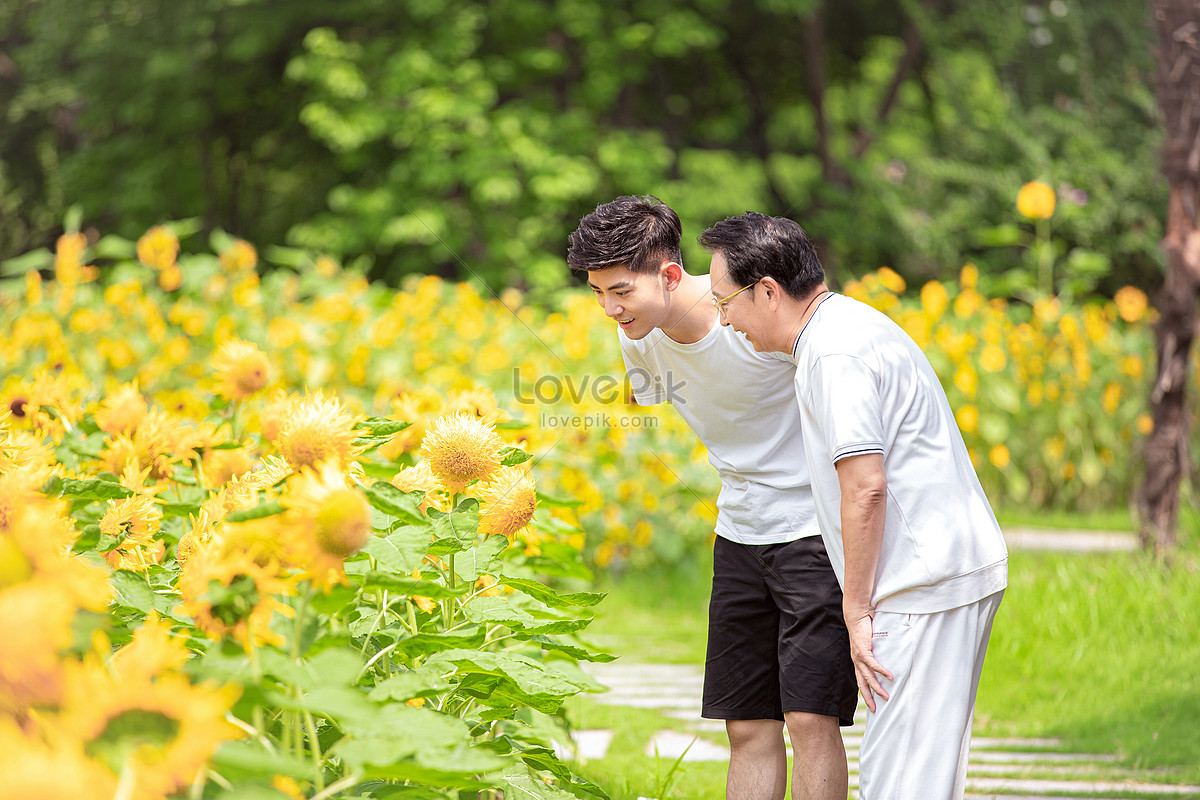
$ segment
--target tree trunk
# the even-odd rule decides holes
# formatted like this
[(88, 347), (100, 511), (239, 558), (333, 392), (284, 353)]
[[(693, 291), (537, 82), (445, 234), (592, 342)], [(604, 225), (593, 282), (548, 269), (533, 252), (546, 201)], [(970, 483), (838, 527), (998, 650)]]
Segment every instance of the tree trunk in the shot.
[(1167, 260), (1164, 286), (1155, 301), (1161, 317), (1155, 328), (1157, 372), (1150, 399), (1154, 427), (1146, 451), (1146, 479), (1139, 496), (1141, 545), (1163, 556), (1175, 545), (1180, 483), (1189, 470), (1190, 417), (1186, 402), (1189, 354), (1196, 329), (1198, 292), (1200, 288), (1200, 59), (1200, 0), (1153, 0), (1153, 11), (1157, 42), (1155, 91), (1166, 130), (1162, 169), (1170, 187), (1163, 249)]

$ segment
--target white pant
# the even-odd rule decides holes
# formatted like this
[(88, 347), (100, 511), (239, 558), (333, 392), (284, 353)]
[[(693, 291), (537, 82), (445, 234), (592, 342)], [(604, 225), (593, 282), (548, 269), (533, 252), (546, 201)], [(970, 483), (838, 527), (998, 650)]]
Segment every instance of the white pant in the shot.
[(1003, 594), (1002, 590), (974, 604), (931, 614), (876, 613), (873, 623), (873, 655), (894, 677), (892, 681), (879, 677), (890, 699), (876, 698), (876, 712), (868, 714), (860, 751), (860, 800), (958, 800), (964, 795), (976, 694), (993, 621)]

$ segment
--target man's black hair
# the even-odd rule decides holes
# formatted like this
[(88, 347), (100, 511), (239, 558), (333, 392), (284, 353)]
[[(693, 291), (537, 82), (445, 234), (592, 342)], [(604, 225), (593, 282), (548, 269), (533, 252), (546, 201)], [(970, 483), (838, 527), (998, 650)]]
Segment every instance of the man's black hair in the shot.
[(622, 266), (639, 273), (654, 272), (665, 260), (682, 264), (680, 245), (683, 226), (675, 212), (656, 197), (647, 195), (643, 197), (623, 196), (601, 205), (582, 219), (578, 227), (568, 238), (567, 262), (571, 270), (590, 271)]
[(747, 212), (740, 216), (728, 218), (713, 225), (697, 238), (701, 246), (710, 253), (721, 252), (726, 260), (729, 282), (741, 286), (750, 285), (765, 277), (773, 277), (790, 297), (800, 299), (824, 282), (825, 274), (809, 237), (798, 223), (784, 217), (773, 217), (756, 212)]

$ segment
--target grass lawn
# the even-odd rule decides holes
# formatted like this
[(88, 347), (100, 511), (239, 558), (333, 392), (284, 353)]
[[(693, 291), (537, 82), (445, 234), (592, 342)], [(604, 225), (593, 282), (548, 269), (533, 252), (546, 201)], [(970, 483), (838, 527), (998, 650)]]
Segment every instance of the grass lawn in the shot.
[[(1058, 554), (1015, 550), (1010, 557), (1010, 584), (995, 623), (977, 705), (976, 732), (981, 735), (1061, 738), (1067, 750), (1117, 754), (1125, 767), (1164, 773), (1180, 783), (1200, 783), (1200, 568), (1200, 549), (1191, 533), (1169, 569), (1140, 554)], [(587, 634), (598, 646), (632, 661), (703, 664), (711, 564), (701, 562), (691, 567), (610, 578), (601, 588), (609, 593)], [(619, 799), (652, 796), (672, 764), (646, 757), (642, 751), (653, 732), (678, 722), (639, 710), (610, 708), (581, 698), (570, 709), (575, 727), (610, 727), (620, 732), (607, 758), (583, 769)], [(720, 797), (723, 793), (724, 765), (687, 764), (672, 776), (675, 797)]]

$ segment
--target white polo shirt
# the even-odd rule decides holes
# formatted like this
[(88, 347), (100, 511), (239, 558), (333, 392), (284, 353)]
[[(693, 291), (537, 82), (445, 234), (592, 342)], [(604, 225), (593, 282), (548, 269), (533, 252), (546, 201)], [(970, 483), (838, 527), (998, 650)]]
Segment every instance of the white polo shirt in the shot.
[(993, 511), (979, 482), (941, 383), (924, 353), (906, 332), (884, 314), (854, 299), (831, 293), (820, 302), (797, 340), (795, 385), (820, 525), (838, 580), (844, 580), (845, 563), (841, 522), (841, 496), (835, 463), (844, 457), (870, 453), (882, 453), (887, 486), (885, 529), (871, 605), (879, 610), (898, 613), (932, 613), (973, 603), (1007, 586), (1007, 549)]
[(618, 329), (621, 348), (635, 397), (640, 406), (670, 401), (708, 450), (709, 460), (720, 475), (722, 486), (718, 499), (717, 534), (736, 542), (755, 545), (780, 543), (819, 534), (793, 386), (794, 367), (788, 359), (757, 353), (745, 338), (718, 321), (698, 343), (680, 344), (656, 329), (641, 340), (631, 340)]

